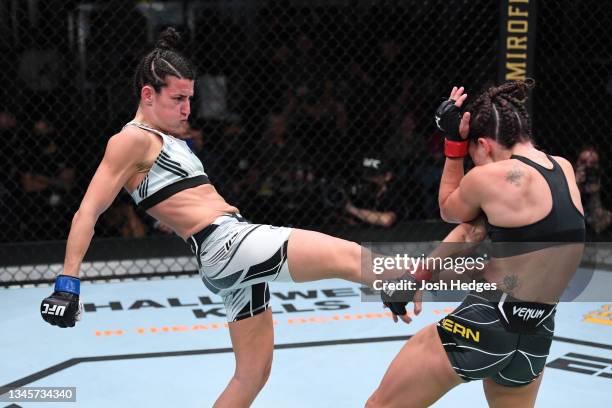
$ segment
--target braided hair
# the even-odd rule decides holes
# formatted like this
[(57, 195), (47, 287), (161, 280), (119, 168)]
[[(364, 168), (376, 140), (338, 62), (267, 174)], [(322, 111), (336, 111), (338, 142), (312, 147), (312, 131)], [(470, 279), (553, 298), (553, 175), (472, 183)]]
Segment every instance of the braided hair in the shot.
[(166, 76), (171, 75), (181, 79), (186, 79), (195, 80), (196, 76), (196, 71), (194, 66), (187, 58), (177, 51), (181, 38), (178, 32), (173, 27), (167, 27), (160, 35), (154, 49), (143, 58), (138, 65), (135, 73), (133, 83), (136, 100), (140, 100), (141, 91), (143, 86), (148, 85), (152, 86), (158, 94), (166, 84)]
[(517, 142), (532, 141), (531, 128), (531, 122), (525, 106), (528, 90), (533, 88), (536, 83), (532, 78), (524, 81), (514, 81), (505, 83), (497, 87), (491, 87), (479, 96), (468, 109), (471, 113), (470, 138), (491, 137), (506, 148), (512, 148)]

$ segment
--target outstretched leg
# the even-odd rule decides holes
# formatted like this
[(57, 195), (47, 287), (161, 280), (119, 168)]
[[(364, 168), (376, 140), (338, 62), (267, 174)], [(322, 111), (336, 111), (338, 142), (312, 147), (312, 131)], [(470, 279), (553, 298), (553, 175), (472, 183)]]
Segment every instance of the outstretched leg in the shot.
[(356, 243), (313, 231), (293, 229), (289, 238), (288, 251), (288, 264), (291, 277), (294, 281), (299, 282), (311, 281), (323, 279), (338, 278), (364, 284), (370, 286), (375, 278), (372, 274), (362, 273), (362, 251), (367, 250)]

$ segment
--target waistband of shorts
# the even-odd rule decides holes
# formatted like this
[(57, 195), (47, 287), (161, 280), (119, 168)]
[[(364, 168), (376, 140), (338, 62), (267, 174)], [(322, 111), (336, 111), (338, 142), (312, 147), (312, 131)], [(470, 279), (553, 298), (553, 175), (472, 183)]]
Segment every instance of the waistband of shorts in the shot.
[[(553, 306), (556, 304), (551, 304), (541, 303), (525, 300), (518, 299), (503, 291), (499, 289), (493, 290), (483, 290), (482, 292), (478, 292), (474, 290), (469, 293), (482, 298), (483, 298), (491, 302), (496, 303), (521, 303), (540, 304), (544, 306)], [(483, 280), (482, 282), (487, 282)]]
[(481, 292), (471, 291), (471, 295), (485, 299), (492, 305), (501, 322), (508, 331), (520, 334), (532, 334), (537, 332), (542, 324), (550, 319), (554, 319), (557, 304), (550, 304), (527, 301), (518, 299), (500, 290), (494, 290)]
[(247, 220), (237, 213), (233, 213), (229, 214), (225, 214), (218, 217), (210, 224), (201, 230), (193, 234), (189, 239), (190, 241), (194, 240), (199, 246), (218, 228), (218, 226), (227, 221), (227, 218), (232, 218), (240, 222), (247, 222)]

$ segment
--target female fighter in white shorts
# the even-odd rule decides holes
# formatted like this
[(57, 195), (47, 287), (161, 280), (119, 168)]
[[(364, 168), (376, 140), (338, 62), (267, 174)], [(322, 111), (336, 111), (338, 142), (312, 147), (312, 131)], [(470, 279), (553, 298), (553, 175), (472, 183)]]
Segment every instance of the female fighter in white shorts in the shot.
[(210, 182), (201, 162), (191, 151), (184, 141), (172, 136), (183, 134), (187, 127), (196, 74), (192, 64), (175, 49), (180, 37), (172, 28), (163, 33), (155, 49), (144, 57), (137, 68), (134, 84), (139, 103), (135, 117), (120, 132), (109, 139), (104, 156), (73, 219), (67, 242), (63, 273), (56, 279), (55, 292), (41, 304), (42, 317), (49, 323), (63, 327), (73, 327), (79, 313), (79, 268), (92, 238), (97, 219), (111, 204), (122, 188), (128, 191), (138, 206), (169, 227), (190, 244), (196, 256), (202, 281), (211, 291), (220, 295), (224, 300), (236, 362), (235, 373), (214, 406), (235, 408), (249, 406), (266, 382), (271, 368), (273, 348), (273, 324), (268, 286), (269, 281), (311, 281), (326, 278), (339, 278), (371, 285), (370, 277), (361, 273), (361, 248), (358, 244), (311, 231), (247, 223), (240, 215), (237, 208), (227, 203), (217, 192)]

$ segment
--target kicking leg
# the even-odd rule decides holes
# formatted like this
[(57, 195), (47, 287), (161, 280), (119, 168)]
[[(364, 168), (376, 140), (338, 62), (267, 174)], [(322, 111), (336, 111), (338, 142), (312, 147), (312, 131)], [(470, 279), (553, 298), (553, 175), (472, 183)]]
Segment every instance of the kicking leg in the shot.
[(371, 273), (362, 273), (362, 251), (368, 251), (356, 243), (313, 231), (294, 229), (289, 237), (288, 252), (288, 265), (292, 279), (297, 282), (303, 282), (323, 279), (338, 278), (371, 286), (376, 276)]

